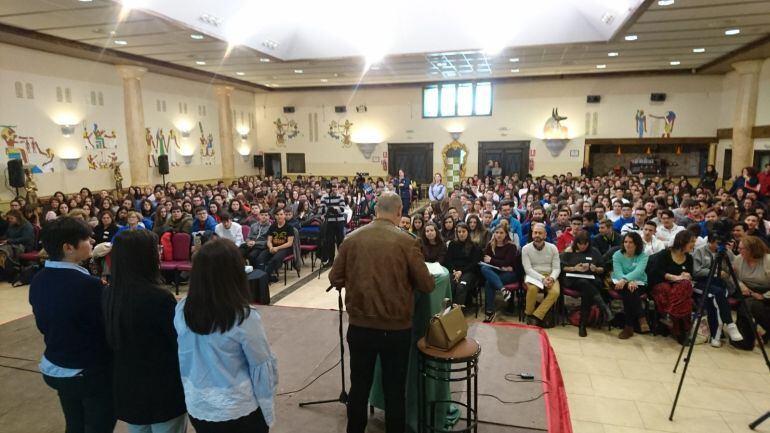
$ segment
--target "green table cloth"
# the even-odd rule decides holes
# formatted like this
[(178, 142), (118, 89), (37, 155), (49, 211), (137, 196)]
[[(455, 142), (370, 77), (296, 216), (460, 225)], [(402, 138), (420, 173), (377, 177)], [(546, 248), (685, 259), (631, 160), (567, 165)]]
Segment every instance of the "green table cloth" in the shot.
[[(431, 317), (443, 308), (445, 298), (452, 299), (450, 279), (448, 270), (436, 263), (426, 263), (435, 280), (435, 289), (429, 294), (415, 292), (415, 307), (413, 319), (412, 337), (407, 377), (406, 394), (407, 412), (407, 425), (412, 431), (417, 432), (418, 372), (418, 354), (416, 342), (425, 335)], [(374, 378), (369, 399), (370, 405), (380, 409), (384, 409), (384, 398), (380, 363), (378, 359), (375, 369)], [(436, 382), (429, 379), (427, 383), (427, 391), (428, 401), (443, 400), (450, 400), (449, 382)], [(457, 409), (447, 404), (438, 404), (436, 410), (435, 426), (442, 426), (456, 422), (458, 415)]]

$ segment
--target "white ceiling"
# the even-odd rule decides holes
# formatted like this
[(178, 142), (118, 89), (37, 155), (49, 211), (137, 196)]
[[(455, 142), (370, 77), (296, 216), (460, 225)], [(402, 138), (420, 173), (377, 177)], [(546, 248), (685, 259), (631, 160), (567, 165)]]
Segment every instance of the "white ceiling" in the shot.
[(505, 47), (561, 44), (565, 43), (606, 41), (641, 4), (643, 0), (540, 0), (536, 1), (464, 0), (392, 0), (380, 2), (369, 2), (358, 0), (286, 0), (279, 2), (236, 0), (220, 2), (213, 8), (210, 0), (124, 0), (124, 4), (142, 4), (145, 10), (170, 18), (230, 43), (265, 51), (282, 60), (324, 59), (408, 54), (468, 50), (499, 50)]
[[(121, 4), (106, 0), (1, 0), (0, 23), (50, 35), (275, 88), (285, 88), (423, 82), (452, 79), (478, 79), (573, 74), (696, 69), (770, 34), (770, 0), (676, 0), (672, 6), (659, 6), (656, 1), (625, 25), (619, 12), (608, 27), (594, 16), (610, 4), (627, 6), (638, 4), (640, 0), (537, 0), (538, 11), (507, 9), (499, 4), (523, 4), (522, 0), (502, 2), (445, 0), (439, 7), (438, 2), (423, 0), (406, 3), (402, 0), (375, 3), (388, 7), (361, 12), (360, 1), (345, 0), (310, 3), (296, 0), (280, 2), (258, 2), (265, 9), (235, 14), (236, 19), (256, 29), (263, 15), (266, 23), (284, 23), (280, 26), (264, 25), (264, 34), (253, 34), (257, 49), (242, 44), (229, 49), (223, 31), (228, 25), (224, 18), (218, 29), (197, 19), (203, 12), (219, 18), (248, 0), (130, 0), (159, 10), (177, 3), (178, 17), (168, 11), (122, 10)], [(394, 52), (365, 73), (365, 61), (356, 47), (382, 27), (397, 35), (389, 41), (388, 52)], [(484, 54), (492, 43), (473, 42), (477, 34), (494, 35), (488, 28), (516, 29), (496, 33), (509, 45), (496, 55)], [(273, 50), (261, 45), (260, 39), (268, 34), (279, 45)], [(351, 24), (349, 20), (365, 12), (364, 29)], [(194, 27), (184, 23), (182, 13), (196, 18)], [(730, 28), (740, 28), (740, 34), (728, 37), (723, 33)], [(315, 17), (300, 28), (289, 24), (305, 21), (307, 16)], [(636, 42), (623, 40), (628, 33), (638, 35)], [(190, 34), (204, 34), (203, 40), (191, 39)], [(467, 12), (469, 6), (484, 13)], [(694, 53), (694, 48), (704, 48), (706, 52)], [(329, 33), (319, 32), (328, 25)], [(422, 6), (432, 3), (434, 10)], [(555, 5), (569, 5), (556, 10)]]

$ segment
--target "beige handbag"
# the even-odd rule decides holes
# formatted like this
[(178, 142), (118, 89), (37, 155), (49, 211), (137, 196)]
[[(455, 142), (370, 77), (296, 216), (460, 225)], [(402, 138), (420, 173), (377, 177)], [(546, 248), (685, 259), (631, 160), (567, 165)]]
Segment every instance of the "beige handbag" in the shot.
[(455, 304), (431, 318), (426, 335), (426, 343), (433, 348), (443, 351), (449, 351), (456, 345), (466, 337), (468, 328), (462, 309), (459, 305)]

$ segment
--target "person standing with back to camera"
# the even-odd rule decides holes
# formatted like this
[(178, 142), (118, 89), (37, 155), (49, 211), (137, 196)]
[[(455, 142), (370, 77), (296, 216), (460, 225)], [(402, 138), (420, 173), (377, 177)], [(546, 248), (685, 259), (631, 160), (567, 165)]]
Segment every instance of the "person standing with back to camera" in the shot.
[(429, 294), (434, 288), (434, 280), (425, 264), (419, 242), (397, 228), (403, 205), (399, 195), (387, 191), (379, 197), (375, 208), (376, 218), (372, 223), (353, 231), (342, 244), (329, 276), (332, 285), (339, 288), (345, 287), (345, 302), (349, 320), (347, 339), (350, 351), (351, 385), (347, 410), (348, 420), (347, 433), (364, 433), (367, 422), (367, 402), (373, 378), (375, 364), (378, 354), (382, 365), (385, 400), (385, 423), (387, 433), (403, 433), (406, 428), (406, 375), (412, 336), (411, 332), (415, 289)]

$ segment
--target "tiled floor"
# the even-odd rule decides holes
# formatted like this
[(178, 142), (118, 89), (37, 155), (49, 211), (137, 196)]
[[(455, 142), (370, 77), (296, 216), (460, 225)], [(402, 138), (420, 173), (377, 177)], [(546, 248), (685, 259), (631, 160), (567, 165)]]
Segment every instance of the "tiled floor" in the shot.
[[(770, 409), (770, 374), (759, 351), (742, 352), (727, 346), (717, 349), (704, 344), (696, 347), (674, 420), (669, 422), (668, 417), (679, 378), (672, 370), (680, 348), (672, 339), (638, 335), (624, 341), (617, 339), (618, 331), (590, 330), (588, 338), (579, 338), (575, 327), (567, 326), (548, 329), (548, 335), (557, 355), (565, 382), (574, 431), (578, 433), (647, 433), (668, 432), (727, 433), (750, 432), (747, 424)], [(323, 272), (320, 279), (314, 278), (290, 293), (284, 293), (276, 305), (332, 309), (337, 307), (336, 292), (325, 292), (328, 285), (327, 273)], [(0, 287), (0, 324), (30, 314), (26, 287), (13, 288), (3, 283)], [(289, 285), (283, 286), (283, 280), (271, 286), (271, 295), (275, 297), (297, 280), (296, 273), (289, 272)], [(755, 431), (770, 432), (770, 420)], [(300, 274), (304, 277), (310, 273), (309, 261)], [(514, 321), (513, 317), (499, 315), (497, 320)]]

